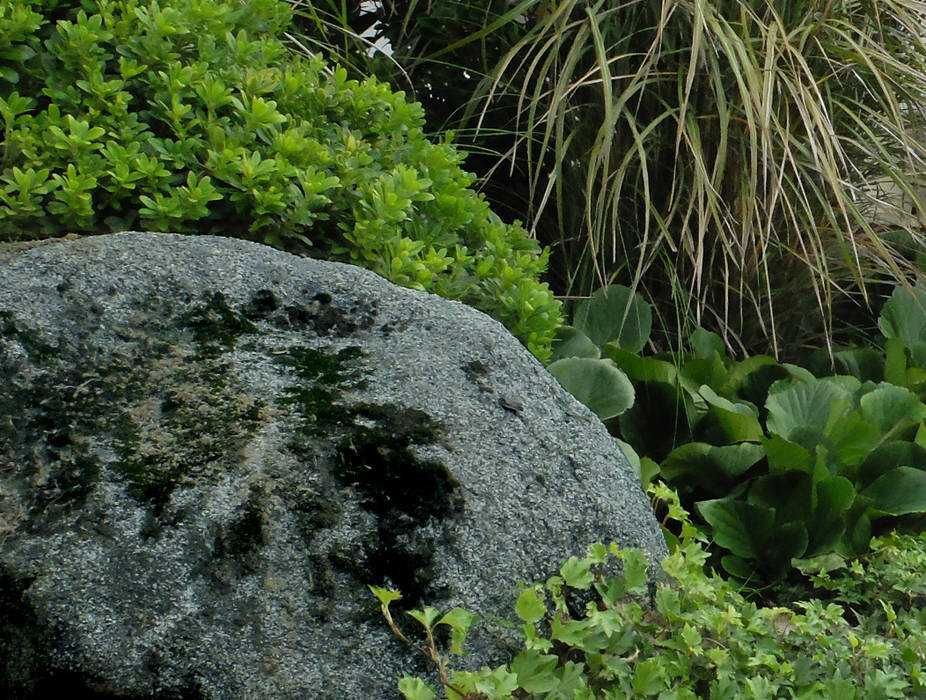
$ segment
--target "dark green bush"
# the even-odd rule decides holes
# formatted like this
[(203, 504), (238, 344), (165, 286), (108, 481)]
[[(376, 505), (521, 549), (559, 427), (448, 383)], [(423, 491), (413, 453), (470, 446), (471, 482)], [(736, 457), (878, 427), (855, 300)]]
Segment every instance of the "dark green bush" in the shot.
[[(689, 339), (690, 351), (640, 356), (651, 332), (650, 308), (627, 287), (612, 285), (578, 306), (573, 323), (560, 329), (549, 370), (594, 411), (619, 401), (622, 409), (603, 415), (644, 482), (657, 476), (672, 486), (711, 535), (717, 566), (752, 587), (777, 586), (800, 571), (832, 569), (867, 552), (872, 536), (894, 527), (921, 527), (926, 515), (926, 406), (923, 402), (926, 353), (926, 289), (898, 287), (880, 314), (884, 349), (873, 347), (840, 350), (833, 355), (839, 373), (833, 376), (831, 364), (819, 379), (804, 368), (759, 355), (738, 362), (728, 356), (722, 338), (699, 328)], [(606, 369), (615, 378), (607, 383), (600, 378)]]
[(298, 55), (281, 40), (290, 19), (289, 4), (275, 0), (60, 0), (13, 0), (0, 4), (0, 114), (4, 126), (0, 170), (0, 240), (46, 237), (69, 232), (97, 233), (131, 229), (237, 236), (291, 250), (363, 265), (398, 283), (469, 303), (500, 319), (543, 360), (561, 312), (546, 285), (537, 282), (548, 258), (517, 224), (505, 225), (471, 187), (475, 178), (459, 168), (463, 157), (448, 143), (432, 144), (423, 136), (423, 110), (377, 80), (354, 81), (319, 58)]

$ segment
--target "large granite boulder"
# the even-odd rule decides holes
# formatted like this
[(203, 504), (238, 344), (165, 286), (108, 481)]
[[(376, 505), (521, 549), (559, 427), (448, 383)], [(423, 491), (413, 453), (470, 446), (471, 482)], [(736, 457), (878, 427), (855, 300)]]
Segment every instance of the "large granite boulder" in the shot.
[[(410, 605), (463, 606), (491, 619), (494, 614), (510, 618), (518, 581), (544, 580), (566, 558), (598, 540), (643, 547), (657, 563), (667, 552), (660, 531), (633, 472), (601, 424), (566, 392), (497, 322), (461, 304), (393, 286), (370, 272), (344, 265), (299, 258), (260, 245), (227, 238), (125, 232), (0, 253), (0, 696), (14, 699), (58, 692), (138, 698), (397, 698), (396, 677), (428, 670), (388, 629), (366, 584), (398, 586)], [(486, 625), (474, 634), (470, 666), (505, 661), (505, 640)]]

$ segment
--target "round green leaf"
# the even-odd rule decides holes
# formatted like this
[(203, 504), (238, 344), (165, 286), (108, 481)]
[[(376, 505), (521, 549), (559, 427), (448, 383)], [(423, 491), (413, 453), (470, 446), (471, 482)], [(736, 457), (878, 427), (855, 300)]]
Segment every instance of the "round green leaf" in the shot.
[(862, 495), (872, 500), (874, 508), (892, 515), (902, 515), (914, 513), (926, 513), (926, 471), (909, 467), (898, 467), (881, 476), (862, 492)]
[(765, 403), (768, 413), (767, 426), (770, 432), (790, 440), (797, 431), (811, 431), (823, 434), (838, 420), (843, 417), (850, 407), (847, 392), (836, 384), (822, 380), (810, 382), (795, 382), (770, 395)]
[(722, 338), (717, 334), (706, 330), (699, 326), (691, 335), (689, 339), (689, 343), (695, 355), (700, 358), (709, 358), (716, 354), (722, 357), (726, 356), (726, 349)]
[(746, 402), (733, 402), (718, 395), (709, 386), (705, 385), (699, 388), (699, 395), (707, 402), (708, 410), (706, 416), (708, 420), (701, 428), (715, 427), (725, 442), (759, 442), (764, 436), (764, 432), (758, 419), (758, 410), (753, 404)]
[(903, 466), (926, 470), (926, 448), (914, 442), (903, 440), (893, 440), (880, 445), (868, 455), (858, 471), (858, 484), (860, 488), (870, 485), (881, 476), (898, 467)]
[(548, 369), (564, 388), (595, 413), (603, 421), (623, 413), (634, 403), (634, 388), (628, 378), (609, 361), (586, 358), (566, 358), (551, 364)]
[(834, 511), (845, 511), (849, 509), (855, 500), (856, 492), (854, 485), (846, 478), (839, 476), (832, 476), (816, 484), (817, 494), (817, 507), (821, 510)]
[(622, 348), (631, 352), (640, 352), (649, 338), (652, 324), (652, 312), (650, 306), (639, 296), (623, 285), (611, 285), (597, 291), (591, 298), (579, 303), (572, 324), (599, 346), (612, 342)]
[(727, 498), (697, 502), (696, 506), (699, 513), (711, 527), (714, 541), (737, 556), (747, 559), (757, 558), (761, 555), (766, 538), (772, 527), (774, 520), (774, 510)]
[(883, 306), (878, 323), (879, 328), (886, 338), (899, 338), (907, 348), (913, 348), (915, 344), (926, 341), (926, 290), (920, 284), (911, 290), (898, 284), (891, 297)]
[(926, 405), (919, 401), (916, 395), (908, 389), (890, 384), (881, 384), (877, 388), (863, 396), (860, 401), (860, 411), (863, 418), (881, 429), (882, 433), (886, 433), (902, 422), (911, 422), (923, 420), (926, 416)]
[(572, 326), (562, 326), (557, 331), (552, 346), (552, 361), (570, 357), (583, 357), (595, 359), (600, 358), (601, 353), (598, 347), (582, 332)]
[(648, 382), (662, 382), (673, 385), (680, 377), (677, 367), (671, 363), (651, 357), (643, 357), (634, 352), (624, 350), (611, 342), (602, 347), (603, 354), (614, 362), (618, 368), (625, 372), (633, 381)]
[(671, 480), (687, 475), (709, 484), (731, 480), (742, 475), (766, 455), (763, 446), (748, 443), (720, 446), (715, 446), (698, 442), (692, 442), (682, 445), (669, 454), (660, 467), (660, 472), (665, 479)]

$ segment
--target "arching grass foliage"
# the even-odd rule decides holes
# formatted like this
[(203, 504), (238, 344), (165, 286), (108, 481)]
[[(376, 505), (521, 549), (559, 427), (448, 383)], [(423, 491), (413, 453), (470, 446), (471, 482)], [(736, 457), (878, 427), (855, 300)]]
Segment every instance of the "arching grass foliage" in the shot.
[(643, 292), (667, 328), (685, 331), (699, 324), (720, 332), (730, 346), (788, 355), (804, 343), (823, 345), (847, 326), (858, 308), (865, 323), (877, 280), (905, 280), (918, 274), (912, 261), (922, 242), (925, 141), (923, 128), (926, 3), (919, 0), (658, 0), (525, 0), (516, 3), (497, 0), (389, 0), (350, 15), (324, 14), (330, 3), (300, 0), (296, 6), (314, 5), (340, 30), (342, 52), (351, 27), (368, 30), (368, 41), (389, 39), (391, 55), (375, 54), (369, 66), (405, 85), (410, 79), (434, 129), (453, 129), (472, 154), (468, 163), (486, 177), (485, 192), (501, 207), (515, 207), (541, 242), (554, 244), (553, 284), (562, 293), (587, 294), (604, 282), (620, 282)]

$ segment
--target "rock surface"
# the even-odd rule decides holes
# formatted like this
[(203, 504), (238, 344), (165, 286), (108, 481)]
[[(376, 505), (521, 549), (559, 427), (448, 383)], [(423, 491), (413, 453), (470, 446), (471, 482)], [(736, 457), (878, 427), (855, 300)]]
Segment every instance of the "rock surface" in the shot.
[[(257, 244), (227, 238), (129, 233), (76, 239), (0, 254), (0, 696), (34, 697), (58, 690), (142, 698), (395, 698), (398, 676), (428, 669), (390, 633), (366, 584), (398, 586), (412, 605), (464, 606), (482, 615), (511, 617), (518, 581), (544, 580), (566, 558), (598, 540), (643, 547), (656, 562), (667, 553), (657, 523), (629, 465), (596, 417), (570, 397), (498, 323), (461, 304), (399, 288), (362, 269), (292, 256)], [(474, 635), (469, 665), (505, 662), (505, 646), (488, 625)]]

